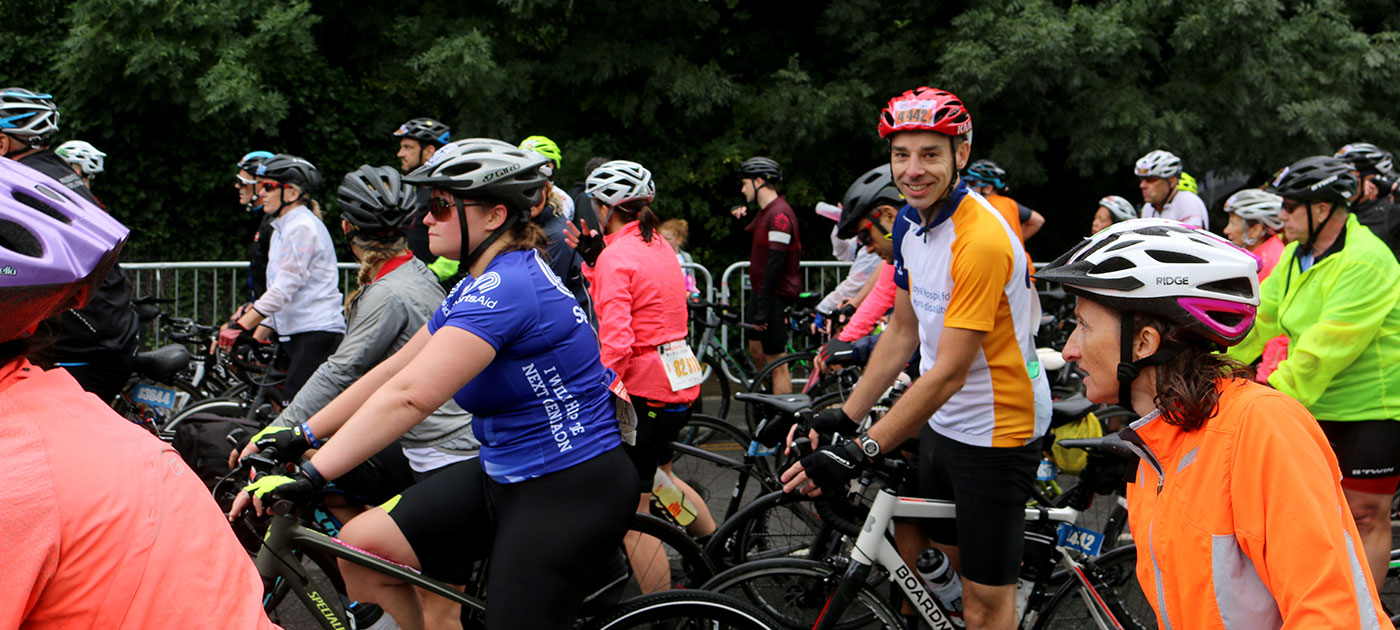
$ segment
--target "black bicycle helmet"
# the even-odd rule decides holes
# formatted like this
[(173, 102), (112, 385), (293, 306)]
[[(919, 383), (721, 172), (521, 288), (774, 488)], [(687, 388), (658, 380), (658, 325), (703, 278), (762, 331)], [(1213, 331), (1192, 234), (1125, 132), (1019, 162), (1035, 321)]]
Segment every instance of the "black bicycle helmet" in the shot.
[(38, 93), (23, 88), (12, 87), (0, 89), (0, 131), (21, 140), (34, 149), (40, 149), (48, 146), (53, 135), (57, 132), (60, 115), (51, 95)]
[(1390, 174), (1393, 169), (1393, 155), (1370, 143), (1359, 142), (1348, 144), (1339, 149), (1334, 156), (1349, 163), (1363, 176), (1382, 174)]
[(432, 118), (420, 117), (408, 121), (399, 126), (393, 135), (399, 138), (408, 138), (426, 144), (441, 147), (447, 144), (450, 140), (450, 128), (445, 124)]
[(305, 194), (309, 195), (314, 193), (321, 187), (323, 180), (319, 172), (313, 164), (302, 158), (287, 154), (278, 154), (259, 163), (253, 172), (254, 176), (270, 179), (285, 184), (294, 184)]
[(861, 175), (849, 186), (843, 198), (841, 214), (837, 226), (839, 238), (848, 239), (856, 235), (862, 222), (880, 205), (889, 205), (899, 209), (906, 203), (894, 183), (889, 164), (880, 164)]
[(342, 217), (366, 237), (397, 238), (407, 230), (417, 209), (417, 198), (413, 187), (403, 182), (398, 170), (387, 166), (375, 167), (364, 165), (346, 175), (338, 190), (338, 196)]
[(998, 190), (1005, 189), (1006, 171), (990, 160), (982, 159), (974, 162), (966, 168), (965, 177), (969, 182), (990, 184)]
[(1328, 201), (1337, 204), (1348, 204), (1359, 188), (1360, 182), (1349, 163), (1339, 158), (1328, 156), (1314, 156), (1301, 159), (1281, 171), (1269, 185), (1268, 190), (1288, 199), (1298, 201)]
[(742, 178), (760, 177), (772, 181), (782, 181), (782, 170), (780, 164), (770, 158), (758, 156), (747, 159), (739, 166), (738, 175)]

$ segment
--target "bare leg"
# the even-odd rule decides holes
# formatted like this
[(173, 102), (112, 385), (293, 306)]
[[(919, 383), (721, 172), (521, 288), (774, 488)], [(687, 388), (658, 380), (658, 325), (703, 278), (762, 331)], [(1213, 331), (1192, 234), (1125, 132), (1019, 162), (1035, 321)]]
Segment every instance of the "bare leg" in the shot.
[[(423, 610), (414, 588), (407, 584), (358, 565), (342, 560), (338, 564), (349, 595), (352, 599), (375, 603), (382, 607), (403, 630), (425, 630)], [(390, 560), (421, 569), (421, 564), (409, 543), (384, 509), (372, 508), (349, 522), (342, 528), (340, 538), (346, 543)]]
[[(421, 602), (426, 628), (433, 630), (462, 630), (461, 615), (461, 606), (455, 602), (422, 589), (414, 588)], [(461, 592), (465, 588), (460, 585), (449, 585)]]
[(1015, 628), (1015, 584), (993, 586), (981, 584), (962, 578), (964, 617), (967, 630), (1011, 630)]
[[(642, 534), (630, 529), (624, 537), (624, 545), (631, 567), (643, 594), (670, 589), (671, 579), (669, 559), (659, 540), (654, 537)], [(651, 493), (643, 493), (638, 506), (638, 512), (649, 512)]]
[(1384, 583), (1389, 561), (1391, 546), (1390, 510), (1392, 497), (1388, 495), (1365, 492), (1343, 488), (1344, 494), (1358, 530), (1365, 556), (1377, 588)]
[[(773, 390), (773, 394), (788, 394), (792, 393), (792, 383), (788, 365), (785, 364), (778, 367), (772, 371), (771, 375)], [(770, 361), (777, 358), (777, 356), (771, 356), (767, 358)]]

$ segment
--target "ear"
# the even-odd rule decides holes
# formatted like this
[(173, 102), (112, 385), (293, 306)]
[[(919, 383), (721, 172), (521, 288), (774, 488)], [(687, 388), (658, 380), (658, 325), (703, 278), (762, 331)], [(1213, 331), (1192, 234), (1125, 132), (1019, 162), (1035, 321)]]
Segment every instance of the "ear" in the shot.
[(965, 169), (970, 158), (971, 143), (965, 140), (957, 143), (956, 156), (956, 165), (959, 171)]
[(1162, 337), (1160, 332), (1153, 326), (1147, 325), (1140, 330), (1134, 340), (1134, 360), (1150, 356), (1157, 352), (1162, 342)]
[(898, 209), (889, 205), (884, 205), (879, 208), (877, 216), (884, 223), (892, 225), (898, 214)]
[(495, 204), (488, 212), (487, 220), (485, 226), (486, 231), (494, 231), (500, 228), (504, 224), (509, 212), (506, 206), (502, 204)]
[(436, 145), (427, 145), (423, 147), (422, 152), (424, 162), (430, 159), (435, 153), (437, 149)]
[(342, 219), (341, 224), (342, 230), (344, 234), (349, 234), (353, 227), (347, 220)]

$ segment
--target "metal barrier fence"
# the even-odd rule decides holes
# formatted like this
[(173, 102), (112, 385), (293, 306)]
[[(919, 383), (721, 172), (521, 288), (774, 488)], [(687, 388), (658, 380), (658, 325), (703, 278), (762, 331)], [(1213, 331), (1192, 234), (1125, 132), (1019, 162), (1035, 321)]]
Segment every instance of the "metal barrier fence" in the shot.
[[(803, 274), (803, 291), (823, 296), (833, 290), (847, 274), (853, 263), (846, 261), (802, 261), (799, 266)], [(746, 305), (753, 288), (748, 273), (750, 262), (744, 261), (730, 265), (721, 276), (720, 301), (729, 305), (738, 305), (740, 312), (746, 312)], [(735, 331), (727, 323), (721, 328), (719, 339), (720, 348), (726, 353), (730, 352), (730, 341), (738, 343), (740, 350), (747, 352), (747, 332), (741, 329)], [(722, 370), (732, 383), (743, 384), (742, 375), (732, 374), (727, 362), (721, 364)]]
[[(250, 264), (244, 261), (122, 263), (133, 298), (148, 296), (174, 300), (171, 304), (162, 305), (165, 312), (174, 317), (187, 317), (207, 326), (224, 322), (237, 306), (252, 299), (247, 277)], [(714, 277), (706, 267), (686, 262), (682, 267), (696, 276), (697, 286), (706, 302), (715, 299)], [(338, 263), (342, 294), (347, 294), (357, 286), (358, 263)], [(143, 338), (155, 346), (163, 343), (160, 330), (154, 325), (143, 332)]]

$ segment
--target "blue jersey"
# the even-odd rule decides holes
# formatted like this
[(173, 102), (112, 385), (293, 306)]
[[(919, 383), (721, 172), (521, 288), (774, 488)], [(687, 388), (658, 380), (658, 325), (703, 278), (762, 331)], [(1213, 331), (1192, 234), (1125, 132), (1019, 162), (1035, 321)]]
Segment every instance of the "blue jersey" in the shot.
[(474, 415), (473, 430), (482, 444), (480, 455), (486, 473), (499, 482), (512, 484), (573, 466), (619, 446), (620, 434), (610, 387), (617, 375), (601, 365), (597, 338), (578, 302), (534, 250), (506, 252), (495, 257), (480, 278), (465, 277), (451, 292), (428, 324), (430, 334), (445, 326), (459, 327), (482, 338), (496, 350), (496, 357), (483, 371), (453, 396), (457, 404)]

